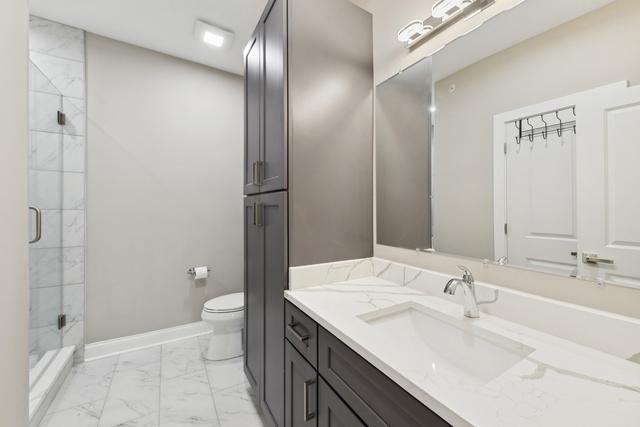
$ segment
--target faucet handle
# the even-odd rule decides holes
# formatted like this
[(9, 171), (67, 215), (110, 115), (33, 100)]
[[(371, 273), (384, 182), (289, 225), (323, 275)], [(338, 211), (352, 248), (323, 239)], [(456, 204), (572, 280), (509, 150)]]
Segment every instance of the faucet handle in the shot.
[(458, 265), (457, 267), (463, 272), (463, 276), (462, 279), (467, 283), (473, 283), (474, 279), (473, 275), (470, 270), (466, 267), (462, 265)]

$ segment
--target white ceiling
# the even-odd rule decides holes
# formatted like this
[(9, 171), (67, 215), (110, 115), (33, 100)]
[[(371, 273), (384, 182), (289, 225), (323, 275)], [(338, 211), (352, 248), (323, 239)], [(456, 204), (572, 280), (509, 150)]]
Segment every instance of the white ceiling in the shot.
[[(181, 58), (238, 74), (242, 74), (243, 63), (242, 52), (268, 0), (30, 0), (30, 13), (34, 15), (86, 30), (93, 33)], [(194, 26), (198, 18), (234, 32), (235, 38), (230, 49), (222, 50), (207, 46), (194, 38)]]

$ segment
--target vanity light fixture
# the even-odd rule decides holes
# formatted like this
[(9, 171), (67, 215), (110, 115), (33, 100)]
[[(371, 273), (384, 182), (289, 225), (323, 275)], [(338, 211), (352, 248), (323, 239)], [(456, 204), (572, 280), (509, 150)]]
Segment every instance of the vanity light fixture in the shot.
[(466, 20), (480, 13), (490, 6), (494, 4), (496, 0), (439, 0), (432, 6), (432, 15), (424, 20), (413, 20), (406, 25), (399, 31), (397, 36), (398, 40), (403, 43), (410, 49), (429, 39), (462, 19)]
[(432, 10), (432, 16), (435, 18), (439, 18), (445, 21), (467, 7), (472, 4), (473, 0), (439, 0), (433, 5)]
[(218, 48), (227, 48), (231, 46), (234, 37), (234, 33), (198, 19), (195, 24), (195, 35), (197, 39), (210, 46)]
[(407, 43), (418, 38), (423, 35), (433, 30), (433, 27), (429, 25), (425, 25), (423, 21), (419, 20), (415, 20), (410, 22), (406, 25), (399, 31), (397, 35), (398, 41), (403, 43)]

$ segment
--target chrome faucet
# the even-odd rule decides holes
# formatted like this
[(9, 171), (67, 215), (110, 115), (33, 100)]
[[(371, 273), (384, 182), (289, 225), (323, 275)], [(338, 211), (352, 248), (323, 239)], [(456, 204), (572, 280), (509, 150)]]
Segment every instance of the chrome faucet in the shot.
[(462, 279), (454, 278), (448, 281), (443, 292), (450, 295), (454, 295), (458, 287), (462, 287), (464, 295), (464, 316), (471, 318), (479, 318), (479, 313), (478, 306), (484, 304), (494, 303), (498, 301), (499, 295), (499, 290), (494, 290), (494, 298), (491, 300), (478, 302), (477, 299), (475, 289), (475, 282), (472, 274), (465, 266), (458, 266), (459, 269), (463, 271), (463, 275)]
[(457, 266), (463, 273), (462, 279), (457, 278), (453, 278), (447, 282), (443, 292), (450, 295), (454, 295), (458, 287), (462, 287), (464, 298), (464, 316), (471, 318), (478, 318), (479, 316), (478, 304), (475, 291), (475, 282), (472, 274), (465, 266)]

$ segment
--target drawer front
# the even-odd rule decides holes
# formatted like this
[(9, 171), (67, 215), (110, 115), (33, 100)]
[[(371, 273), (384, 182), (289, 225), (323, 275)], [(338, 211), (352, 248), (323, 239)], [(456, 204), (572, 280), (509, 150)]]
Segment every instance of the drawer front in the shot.
[(317, 411), (317, 401), (318, 383), (317, 372), (297, 351), (292, 345), (285, 340), (285, 427), (317, 427), (318, 422)]
[(317, 323), (287, 300), (285, 308), (285, 336), (291, 343), (309, 362), (313, 367), (317, 367), (318, 329)]
[(318, 427), (367, 427), (361, 421), (353, 412), (331, 388), (322, 378), (319, 378), (318, 391)]
[(450, 425), (421, 403), (372, 365), (323, 328), (319, 327), (318, 371), (327, 382), (368, 426), (418, 427), (445, 426)]

